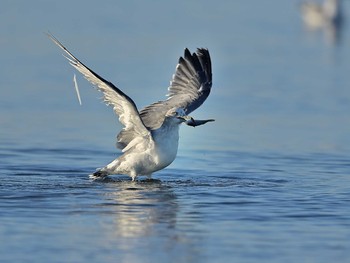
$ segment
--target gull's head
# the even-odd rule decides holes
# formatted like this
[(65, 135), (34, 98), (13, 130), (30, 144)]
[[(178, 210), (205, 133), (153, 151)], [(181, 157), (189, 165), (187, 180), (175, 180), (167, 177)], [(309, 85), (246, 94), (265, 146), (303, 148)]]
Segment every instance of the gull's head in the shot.
[(165, 117), (173, 120), (179, 124), (181, 123), (192, 119), (192, 117), (188, 116), (183, 108), (172, 108), (166, 113)]

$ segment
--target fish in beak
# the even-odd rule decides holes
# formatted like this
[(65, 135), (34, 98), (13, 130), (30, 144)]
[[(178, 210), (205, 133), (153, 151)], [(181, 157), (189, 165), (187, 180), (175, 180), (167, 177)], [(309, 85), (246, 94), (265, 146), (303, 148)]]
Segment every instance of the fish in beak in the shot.
[(198, 126), (202, 125), (208, 122), (212, 122), (216, 120), (212, 119), (202, 120), (196, 120), (191, 117), (184, 122), (189, 126), (195, 127)]

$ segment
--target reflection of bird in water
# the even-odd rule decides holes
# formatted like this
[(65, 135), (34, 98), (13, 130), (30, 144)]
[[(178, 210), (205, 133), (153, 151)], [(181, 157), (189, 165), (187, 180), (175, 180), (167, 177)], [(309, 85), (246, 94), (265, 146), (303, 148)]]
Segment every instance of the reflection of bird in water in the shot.
[(179, 125), (184, 122), (190, 126), (198, 126), (214, 120), (195, 120), (187, 115), (199, 107), (206, 99), (210, 92), (212, 84), (211, 59), (208, 50), (203, 48), (198, 48), (196, 53), (191, 54), (187, 48), (185, 51), (184, 56), (180, 58), (171, 82), (169, 89), (168, 99), (154, 103), (139, 112), (133, 100), (123, 92), (110, 82), (104, 79), (83, 64), (71, 53), (52, 35), (48, 34), (49, 38), (65, 52), (70, 63), (74, 67), (89, 81), (99, 89), (104, 95), (104, 100), (108, 105), (112, 105), (115, 112), (119, 117), (120, 122), (125, 126), (121, 132), (117, 135), (117, 147), (123, 151), (123, 155), (116, 159), (106, 166), (96, 171), (91, 178), (103, 178), (111, 174), (126, 174), (131, 176), (134, 181), (138, 175), (145, 175), (150, 177), (153, 172), (163, 169), (172, 163), (176, 156), (178, 148), (179, 132)]
[(341, 0), (325, 0), (322, 5), (314, 2), (306, 2), (301, 5), (301, 12), (302, 18), (304, 22), (308, 29), (312, 30), (323, 29), (325, 32), (327, 39), (334, 42), (339, 38), (339, 31), (342, 25), (343, 20), (343, 16), (341, 8)]
[(140, 237), (155, 234), (152, 232), (165, 231), (175, 227), (176, 223), (176, 218), (178, 210), (178, 205), (175, 193), (174, 193), (170, 187), (164, 185), (159, 181), (154, 180), (150, 181), (145, 181), (136, 183), (128, 181), (117, 181), (106, 184), (113, 189), (110, 193), (105, 196), (107, 203), (104, 203), (108, 209), (113, 209), (113, 213), (117, 216), (114, 219), (113, 235), (120, 237)]

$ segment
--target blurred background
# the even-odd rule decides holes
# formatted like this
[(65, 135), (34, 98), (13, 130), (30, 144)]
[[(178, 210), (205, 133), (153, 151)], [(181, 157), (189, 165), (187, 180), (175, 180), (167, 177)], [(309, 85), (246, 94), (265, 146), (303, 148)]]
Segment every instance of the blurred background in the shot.
[(78, 79), (83, 105), (79, 106), (74, 89), (73, 80), (74, 70), (61, 55), (61, 51), (43, 33), (49, 31), (89, 67), (116, 85), (134, 99), (139, 108), (164, 98), (177, 61), (186, 46), (193, 52), (198, 47), (207, 47), (211, 53), (213, 66), (213, 84), (212, 93), (202, 107), (192, 114), (196, 118), (213, 118), (217, 121), (197, 128), (182, 127), (179, 153), (195, 149), (206, 149), (263, 152), (333, 153), (348, 154), (350, 150), (350, 36), (347, 16), (350, 12), (350, 2), (343, 0), (342, 9), (344, 19), (340, 27), (336, 26), (330, 34), (324, 27), (309, 28), (302, 20), (300, 1), (282, 0), (260, 1), (107, 1), (14, 1), (2, 0), (0, 12), (0, 143), (1, 147), (34, 147), (53, 148), (68, 147), (77, 148), (81, 145), (114, 151), (115, 134), (122, 128), (112, 110), (98, 100), (102, 96), (78, 74)]

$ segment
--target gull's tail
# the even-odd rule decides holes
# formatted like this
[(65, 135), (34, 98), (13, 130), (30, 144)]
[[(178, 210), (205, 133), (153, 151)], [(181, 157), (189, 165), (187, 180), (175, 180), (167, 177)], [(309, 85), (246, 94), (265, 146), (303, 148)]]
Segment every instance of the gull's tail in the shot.
[(102, 180), (109, 175), (108, 174), (107, 172), (102, 170), (103, 169), (98, 169), (97, 171), (90, 175), (89, 174), (90, 179), (97, 180)]

